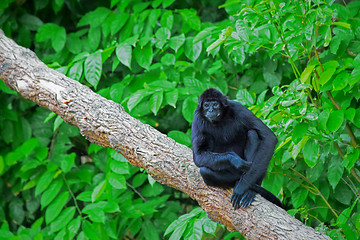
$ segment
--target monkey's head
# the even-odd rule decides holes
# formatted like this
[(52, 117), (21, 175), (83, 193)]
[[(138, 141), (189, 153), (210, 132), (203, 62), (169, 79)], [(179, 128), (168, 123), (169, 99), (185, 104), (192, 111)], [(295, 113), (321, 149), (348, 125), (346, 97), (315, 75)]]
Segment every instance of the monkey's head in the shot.
[(224, 114), (225, 111), (228, 105), (227, 102), (227, 97), (217, 90), (212, 88), (205, 90), (199, 98), (198, 110), (201, 115), (206, 119), (211, 122), (215, 122), (220, 120)]

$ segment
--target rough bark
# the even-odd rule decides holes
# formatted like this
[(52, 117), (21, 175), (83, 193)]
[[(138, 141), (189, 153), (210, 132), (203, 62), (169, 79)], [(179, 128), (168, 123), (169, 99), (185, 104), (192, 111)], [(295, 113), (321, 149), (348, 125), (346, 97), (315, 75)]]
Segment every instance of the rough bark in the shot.
[(95, 93), (89, 88), (49, 68), (36, 57), (35, 53), (18, 45), (13, 41), (5, 36), (0, 29), (0, 77), (8, 87), (16, 91), (23, 97), (36, 103), (41, 106), (50, 110), (61, 116), (66, 122), (79, 128), (82, 135), (95, 144), (112, 148), (124, 155), (132, 165), (143, 168), (157, 181), (184, 192), (190, 197), (198, 202), (212, 220), (225, 225), (230, 231), (240, 231), (247, 239), (329, 239), (328, 237), (304, 225), (281, 209), (260, 197), (256, 197), (256, 201), (247, 209), (233, 210), (230, 200), (231, 193), (225, 190), (206, 186), (202, 180), (197, 167), (192, 162), (192, 151), (151, 127), (142, 123), (125, 112), (122, 106)]

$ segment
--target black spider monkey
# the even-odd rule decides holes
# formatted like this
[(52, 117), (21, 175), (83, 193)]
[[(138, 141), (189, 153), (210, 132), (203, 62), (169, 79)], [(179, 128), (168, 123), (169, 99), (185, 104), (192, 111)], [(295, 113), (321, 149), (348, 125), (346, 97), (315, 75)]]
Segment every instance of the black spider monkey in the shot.
[(205, 90), (199, 98), (199, 103), (195, 113), (192, 125), (192, 133), (193, 155), (194, 163), (200, 168), (200, 172), (206, 184), (212, 186), (228, 188), (234, 187), (233, 194), (231, 198), (232, 205), (235, 209), (248, 207), (253, 201), (257, 192), (271, 202), (283, 208), (280, 200), (267, 190), (260, 186), (266, 174), (269, 162), (272, 156), (277, 143), (277, 139), (273, 132), (258, 118), (249, 110), (238, 102), (228, 100), (226, 96), (216, 89), (212, 89)]

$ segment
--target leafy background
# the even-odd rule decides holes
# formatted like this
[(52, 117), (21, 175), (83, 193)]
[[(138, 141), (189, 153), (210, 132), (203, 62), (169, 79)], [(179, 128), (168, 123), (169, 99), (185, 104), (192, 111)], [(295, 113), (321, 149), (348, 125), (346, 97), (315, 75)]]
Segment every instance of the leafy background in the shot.
[[(282, 200), (290, 214), (335, 239), (359, 239), (360, 227), (359, 201), (360, 191), (359, 145), (360, 131), (359, 85), (360, 73), (360, 1), (315, 0), (311, 1), (249, 0), (208, 1), (162, 0), (149, 1), (137, 0), (86, 1), (80, 0), (44, 0), (25, 1), (5, 0), (0, 2), (0, 25), (5, 34), (24, 47), (34, 50), (40, 59), (51, 67), (88, 86), (101, 95), (123, 105), (131, 115), (167, 134), (180, 143), (191, 146), (190, 126), (198, 97), (206, 88), (214, 87), (248, 107), (277, 134), (279, 142), (263, 185)], [(154, 181), (145, 171), (131, 166), (123, 156), (111, 149), (104, 149), (88, 142), (80, 135), (79, 130), (66, 124), (56, 115), (21, 98), (0, 81), (0, 193), (0, 238), (9, 239), (181, 239), (242, 238), (239, 233), (230, 233), (206, 217), (206, 213), (184, 194)]]

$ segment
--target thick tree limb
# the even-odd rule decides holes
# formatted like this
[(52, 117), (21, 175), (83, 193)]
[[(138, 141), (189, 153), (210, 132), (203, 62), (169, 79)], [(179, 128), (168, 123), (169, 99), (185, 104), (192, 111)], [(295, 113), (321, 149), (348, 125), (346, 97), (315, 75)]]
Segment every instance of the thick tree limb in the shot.
[(124, 155), (132, 165), (146, 169), (149, 174), (160, 183), (170, 186), (184, 192), (197, 201), (213, 220), (223, 224), (231, 231), (237, 230), (249, 239), (329, 239), (328, 237), (304, 225), (281, 209), (262, 198), (258, 196), (251, 207), (234, 211), (230, 202), (230, 193), (224, 190), (206, 186), (202, 180), (198, 169), (193, 163), (191, 150), (169, 138), (155, 129), (138, 121), (125, 112), (122, 106), (104, 98), (94, 92), (87, 87), (49, 68), (37, 58), (33, 52), (18, 45), (13, 41), (4, 36), (0, 29), (0, 78), (12, 89), (16, 91), (23, 97), (34, 102), (43, 107), (49, 109), (62, 117), (66, 122), (79, 128), (82, 134), (90, 141), (98, 145), (112, 148)]

